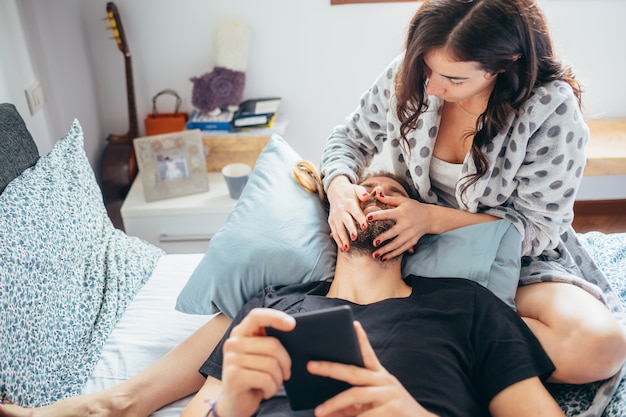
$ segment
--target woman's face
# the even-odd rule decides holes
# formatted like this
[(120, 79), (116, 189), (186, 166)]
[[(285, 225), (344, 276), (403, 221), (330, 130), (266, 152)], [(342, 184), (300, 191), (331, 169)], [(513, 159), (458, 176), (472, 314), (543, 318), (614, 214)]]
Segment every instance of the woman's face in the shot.
[(443, 100), (451, 102), (456, 102), (475, 97), (481, 97), (488, 98), (494, 87), (497, 74), (493, 74), (486, 71), (482, 70), (478, 62), (470, 61), (458, 61), (444, 49), (435, 49), (425, 54), (424, 58), (427, 81), (426, 91), (429, 95), (433, 95)]

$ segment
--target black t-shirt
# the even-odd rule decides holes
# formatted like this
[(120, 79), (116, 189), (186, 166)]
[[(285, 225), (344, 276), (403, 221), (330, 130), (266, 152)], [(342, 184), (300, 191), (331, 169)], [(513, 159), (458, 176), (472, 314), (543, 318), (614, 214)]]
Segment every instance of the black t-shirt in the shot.
[[(271, 307), (292, 314), (345, 304), (351, 305), (356, 320), (360, 321), (382, 365), (402, 383), (407, 390), (424, 408), (440, 416), (489, 416), (488, 404), (495, 395), (512, 384), (534, 376), (545, 378), (554, 371), (554, 367), (537, 340), (517, 314), (485, 288), (469, 280), (450, 278), (434, 278), (410, 277), (413, 292), (409, 297), (389, 299), (367, 305), (360, 305), (343, 300), (326, 297), (330, 282), (317, 282), (297, 285), (270, 287), (260, 293), (246, 305), (235, 319), (231, 327), (237, 324), (252, 309), (258, 307)], [(257, 416), (313, 416), (312, 410), (295, 413), (290, 409), (282, 388), (277, 396), (261, 404)], [(225, 337), (200, 369), (203, 375), (221, 379), (222, 347)]]

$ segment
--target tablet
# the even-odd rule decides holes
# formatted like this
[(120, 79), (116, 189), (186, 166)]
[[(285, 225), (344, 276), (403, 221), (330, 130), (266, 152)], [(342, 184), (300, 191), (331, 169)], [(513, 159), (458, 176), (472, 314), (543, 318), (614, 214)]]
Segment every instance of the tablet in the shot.
[(343, 363), (359, 366), (363, 366), (358, 340), (353, 325), (353, 317), (351, 308), (347, 305), (310, 312), (300, 313), (292, 315), (296, 320), (296, 326), (292, 332), (284, 332), (271, 328), (266, 328), (267, 335), (278, 338), (292, 358), (291, 378), (284, 383), (290, 406), (294, 410), (311, 409), (339, 393), (349, 388), (349, 384), (345, 382), (310, 374), (306, 369), (307, 362), (313, 360), (319, 360)]

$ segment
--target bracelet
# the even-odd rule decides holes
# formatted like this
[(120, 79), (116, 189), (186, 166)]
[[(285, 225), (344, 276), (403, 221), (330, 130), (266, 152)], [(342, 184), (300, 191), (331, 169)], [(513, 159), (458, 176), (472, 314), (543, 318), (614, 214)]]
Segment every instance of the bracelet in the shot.
[(216, 417), (220, 417), (217, 411), (217, 403), (219, 400), (222, 394), (222, 392), (220, 392), (216, 397), (214, 400), (209, 401), (211, 406), (207, 413), (206, 412), (205, 417), (209, 417), (211, 416)]

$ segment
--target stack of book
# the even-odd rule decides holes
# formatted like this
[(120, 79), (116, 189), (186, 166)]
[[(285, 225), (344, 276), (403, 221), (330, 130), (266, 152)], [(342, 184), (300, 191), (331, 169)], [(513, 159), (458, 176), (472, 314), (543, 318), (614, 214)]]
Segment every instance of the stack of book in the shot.
[(233, 118), (234, 112), (223, 112), (217, 115), (210, 115), (203, 113), (196, 109), (194, 109), (191, 113), (186, 124), (186, 129), (190, 130), (193, 129), (199, 129), (205, 131), (230, 131), (232, 127), (231, 123)]
[(186, 125), (186, 129), (199, 129), (205, 131), (237, 131), (252, 128), (267, 128), (273, 126), (281, 99), (273, 97), (269, 98), (250, 99), (242, 102), (236, 112), (223, 112), (215, 116), (208, 115), (197, 110), (193, 110), (190, 115)]
[(280, 98), (269, 98), (253, 99), (247, 100), (241, 103), (238, 110), (233, 116), (232, 125), (234, 129), (251, 128), (271, 127), (275, 119), (281, 100)]

